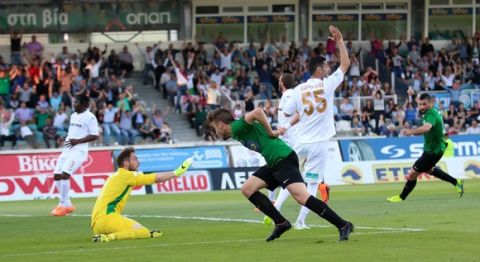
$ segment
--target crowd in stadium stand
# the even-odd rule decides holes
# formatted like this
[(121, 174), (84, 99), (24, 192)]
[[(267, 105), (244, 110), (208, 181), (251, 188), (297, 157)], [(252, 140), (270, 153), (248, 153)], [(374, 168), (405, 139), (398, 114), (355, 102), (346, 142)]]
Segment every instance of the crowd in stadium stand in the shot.
[[(21, 139), (36, 149), (42, 139), (46, 147), (59, 146), (65, 136), (73, 98), (77, 94), (84, 93), (90, 96), (93, 102), (91, 110), (97, 117), (102, 129), (102, 145), (133, 144), (140, 137), (145, 141), (172, 142), (172, 131), (165, 119), (171, 109), (161, 111), (153, 106), (151, 113), (147, 112), (145, 103), (136, 99), (134, 95), (134, 87), (125, 85), (124, 79), (134, 70), (133, 58), (126, 45), (120, 53), (109, 49), (106, 44), (102, 50), (90, 44), (87, 49), (73, 52), (66, 46), (57, 55), (45, 53), (42, 45), (33, 36), (30, 42), (22, 44), (22, 36), (16, 32), (11, 34), (11, 64), (7, 65), (0, 56), (0, 113), (1, 147), (8, 140), (15, 149), (17, 140)], [(333, 39), (322, 42), (312, 48), (305, 39), (299, 46), (284, 37), (275, 41), (270, 39), (258, 45), (251, 44), (242, 49), (219, 34), (213, 45), (213, 52), (208, 52), (205, 43), (188, 42), (178, 50), (171, 43), (168, 48), (162, 49), (157, 45), (145, 47), (135, 44), (136, 48), (143, 54), (144, 64), (143, 80), (146, 85), (153, 79), (153, 84), (171, 104), (174, 110), (185, 115), (199, 135), (210, 141), (215, 140), (216, 136), (204, 122), (208, 111), (222, 106), (229, 107), (237, 118), (256, 107), (262, 107), (275, 127), (277, 116), (276, 100), (281, 96), (278, 85), (278, 79), (282, 72), (292, 73), (297, 83), (305, 82), (309, 77), (307, 65), (310, 56), (324, 55), (333, 71), (339, 66), (339, 52)], [(462, 40), (454, 39), (451, 45), (436, 51), (426, 38), (422, 43), (414, 39), (397, 43), (390, 41), (385, 49), (382, 40), (376, 39), (371, 41), (371, 54), (416, 91), (444, 90), (450, 94), (451, 105), (439, 103), (437, 107), (442, 113), (450, 135), (461, 132), (480, 133), (478, 125), (480, 106), (479, 101), (474, 101), (468, 109), (459, 101), (460, 90), (479, 89), (480, 82), (479, 47), (480, 38), (477, 34), (474, 38)], [(336, 124), (347, 123), (352, 135), (369, 135), (402, 136), (402, 128), (420, 125), (420, 117), (414, 97), (409, 98), (402, 104), (393, 99), (394, 92), (389, 83), (381, 82), (378, 73), (372, 67), (360, 68), (360, 50), (354, 48), (351, 41), (346, 46), (350, 56), (351, 66), (343, 84), (335, 91), (339, 102), (334, 107)], [(359, 97), (365, 98), (355, 105), (353, 101)]]
[(119, 144), (123, 145), (134, 144), (136, 139), (140, 136), (144, 140), (160, 142), (172, 142), (172, 131), (165, 119), (168, 112), (162, 112), (154, 106), (149, 115), (145, 109), (146, 105), (134, 97), (134, 87), (124, 84), (124, 78), (133, 71), (133, 58), (126, 47), (117, 54), (113, 49), (107, 56), (108, 46), (104, 45), (104, 50), (89, 45), (87, 50), (72, 52), (65, 45), (59, 54), (52, 54), (44, 52), (44, 48), (33, 35), (29, 43), (22, 43), (22, 35), (12, 32), (11, 39), (11, 64), (7, 64), (0, 58), (0, 126), (0, 146), (4, 148), (6, 140), (11, 142), (11, 148), (16, 148), (17, 140), (24, 140), (29, 146), (36, 148), (44, 145), (49, 148), (53, 146), (58, 147), (62, 144), (67, 132), (69, 117), (72, 112), (72, 101), (77, 94), (87, 94), (92, 100), (90, 109), (97, 117), (102, 133), (99, 143), (104, 145)]
[[(176, 58), (180, 62), (173, 73), (169, 73), (168, 68), (162, 67), (156, 81), (179, 111), (185, 110), (193, 126), (198, 129), (205, 117), (205, 110), (233, 104), (232, 112), (236, 118), (260, 105), (275, 127), (277, 116), (277, 109), (272, 102), (281, 96), (278, 85), (278, 80), (281, 73), (286, 72), (293, 74), (297, 84), (305, 81), (310, 77), (306, 66), (309, 57), (319, 55), (325, 56), (333, 71), (339, 66), (339, 52), (333, 39), (322, 42), (312, 49), (305, 39), (299, 47), (283, 38), (276, 41), (267, 41), (259, 46), (252, 44), (243, 49), (239, 49), (236, 44), (228, 41), (221, 34), (214, 43), (214, 54), (210, 57), (203, 43), (187, 43), (182, 50), (177, 50), (172, 47), (162, 52), (156, 63), (160, 64)], [(478, 49), (480, 38), (476, 37), (467, 41), (454, 40), (448, 49), (435, 50), (427, 38), (421, 43), (413, 39), (397, 43), (390, 41), (387, 48), (383, 48), (383, 41), (378, 39), (371, 41), (371, 54), (387, 66), (394, 74), (412, 87), (416, 93), (435, 90), (448, 91), (451, 99), (451, 105), (440, 103), (436, 105), (444, 116), (448, 134), (456, 134), (460, 132), (479, 133), (477, 125), (479, 120), (480, 101), (474, 101), (468, 110), (459, 100), (460, 90), (479, 89), (480, 81), (480, 68), (478, 64)], [(410, 97), (403, 103), (397, 103), (393, 98), (394, 92), (389, 83), (382, 83), (377, 72), (369, 67), (364, 69), (360, 68), (360, 50), (355, 49), (352, 42), (347, 42), (347, 48), (351, 61), (351, 65), (343, 85), (337, 89), (336, 97), (343, 102), (333, 106), (337, 123), (348, 121), (353, 135), (382, 135), (390, 137), (402, 136), (402, 129), (420, 125), (420, 117), (414, 97)], [(355, 108), (352, 100), (358, 97), (366, 98)], [(211, 140), (216, 136), (206, 129), (206, 139)], [(224, 95), (230, 98), (225, 101), (220, 100)]]

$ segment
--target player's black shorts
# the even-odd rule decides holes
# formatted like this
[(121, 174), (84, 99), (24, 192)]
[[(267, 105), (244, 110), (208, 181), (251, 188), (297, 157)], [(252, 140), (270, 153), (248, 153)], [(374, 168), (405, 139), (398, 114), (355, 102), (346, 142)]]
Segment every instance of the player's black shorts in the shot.
[(253, 175), (265, 181), (267, 185), (267, 189), (273, 191), (279, 186), (285, 188), (289, 185), (298, 182), (305, 183), (299, 170), (299, 161), (296, 154), (293, 150), (288, 156), (281, 160), (273, 167), (269, 167), (266, 165), (257, 170)]
[(443, 156), (443, 152), (438, 154), (423, 152), (423, 153), (418, 160), (414, 163), (413, 168), (416, 171), (420, 173), (424, 172), (428, 172), (434, 167), (435, 167), (438, 162), (442, 157)]

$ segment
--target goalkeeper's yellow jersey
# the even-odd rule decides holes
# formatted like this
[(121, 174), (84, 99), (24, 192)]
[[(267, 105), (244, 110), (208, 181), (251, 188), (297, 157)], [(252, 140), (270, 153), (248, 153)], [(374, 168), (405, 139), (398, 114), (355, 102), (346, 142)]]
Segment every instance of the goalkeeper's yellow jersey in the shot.
[(155, 174), (151, 174), (145, 175), (142, 173), (131, 171), (121, 168), (119, 168), (116, 173), (113, 174), (108, 178), (103, 187), (100, 194), (97, 199), (91, 215), (91, 227), (93, 227), (96, 221), (102, 217), (111, 213), (116, 213), (121, 214), (122, 210), (123, 210), (131, 192), (134, 186), (155, 184)]

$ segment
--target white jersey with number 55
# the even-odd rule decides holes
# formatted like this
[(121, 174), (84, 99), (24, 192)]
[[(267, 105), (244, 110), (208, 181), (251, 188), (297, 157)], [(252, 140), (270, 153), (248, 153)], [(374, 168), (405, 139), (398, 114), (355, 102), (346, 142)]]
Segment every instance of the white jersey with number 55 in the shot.
[(298, 111), (300, 117), (299, 121), (296, 125), (296, 142), (303, 144), (313, 143), (328, 140), (335, 135), (333, 106), (334, 102), (334, 95), (335, 89), (344, 81), (344, 74), (341, 69), (337, 69), (333, 74), (323, 79), (311, 78), (306, 82), (295, 87), (293, 91), (293, 98), (289, 100), (284, 108), (284, 113), (291, 115)]

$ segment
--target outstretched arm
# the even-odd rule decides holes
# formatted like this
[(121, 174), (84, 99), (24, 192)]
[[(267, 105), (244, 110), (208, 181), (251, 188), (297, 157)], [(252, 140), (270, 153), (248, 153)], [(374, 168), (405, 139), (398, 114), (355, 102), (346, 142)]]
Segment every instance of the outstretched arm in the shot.
[(134, 186), (148, 185), (161, 182), (164, 182), (176, 177), (183, 175), (188, 169), (193, 162), (193, 158), (187, 158), (182, 164), (182, 165), (173, 171), (157, 173), (155, 174), (141, 175), (137, 176), (132, 174), (127, 177), (125, 182), (129, 185)]

